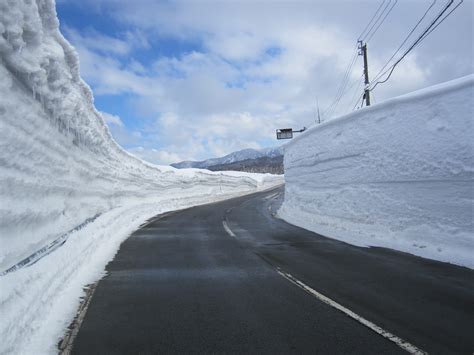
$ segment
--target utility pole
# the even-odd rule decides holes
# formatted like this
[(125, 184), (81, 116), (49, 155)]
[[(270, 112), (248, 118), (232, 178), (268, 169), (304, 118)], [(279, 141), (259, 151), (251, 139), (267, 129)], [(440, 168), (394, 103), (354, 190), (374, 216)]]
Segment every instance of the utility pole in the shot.
[(322, 123), (321, 122), (321, 119), (319, 106), (319, 102), (317, 98), (316, 97), (317, 110), (318, 120), (318, 124)]
[(367, 43), (363, 43), (361, 39), (359, 42), (358, 40), (359, 46), (359, 52), (358, 54), (363, 56), (364, 62), (364, 71), (365, 83), (364, 98), (366, 102), (366, 106), (370, 106), (370, 98), (369, 81), (368, 68), (367, 47)]

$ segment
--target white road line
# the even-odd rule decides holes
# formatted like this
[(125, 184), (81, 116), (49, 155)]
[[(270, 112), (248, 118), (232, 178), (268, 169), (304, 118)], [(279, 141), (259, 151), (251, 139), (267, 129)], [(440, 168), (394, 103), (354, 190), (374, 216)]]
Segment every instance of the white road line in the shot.
[(378, 326), (353, 312), (347, 308), (316, 291), (307, 285), (295, 278), (291, 275), (282, 271), (277, 266), (276, 270), (280, 275), (292, 283), (323, 302), (340, 311), (387, 339), (393, 342), (401, 348), (412, 354), (422, 355), (423, 354), (429, 354), (424, 351)]
[(235, 238), (236, 236), (232, 231), (227, 224), (226, 220), (223, 220), (222, 223), (225, 230), (230, 236)]

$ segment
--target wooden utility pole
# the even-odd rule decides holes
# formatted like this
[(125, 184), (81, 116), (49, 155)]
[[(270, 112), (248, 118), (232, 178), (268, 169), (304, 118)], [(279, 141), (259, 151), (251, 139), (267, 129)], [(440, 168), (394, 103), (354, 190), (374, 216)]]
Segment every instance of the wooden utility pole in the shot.
[(364, 70), (365, 84), (364, 97), (366, 102), (366, 106), (370, 106), (370, 100), (369, 79), (368, 68), (367, 47), (367, 43), (362, 44), (364, 43), (361, 41), (359, 41), (359, 55), (362, 55), (364, 60)]

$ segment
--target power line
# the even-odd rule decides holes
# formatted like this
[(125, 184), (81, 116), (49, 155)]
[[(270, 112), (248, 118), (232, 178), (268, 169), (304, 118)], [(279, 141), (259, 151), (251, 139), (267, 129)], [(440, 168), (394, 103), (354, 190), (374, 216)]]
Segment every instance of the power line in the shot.
[[(364, 83), (365, 85), (363, 99), (365, 98), (366, 106), (370, 106), (370, 85), (368, 67), (367, 44), (373, 37), (377, 32), (381, 26), (397, 4), (398, 0), (394, 0), (393, 5), (390, 0), (382, 11), (379, 16), (376, 20), (367, 34), (369, 37), (365, 43), (361, 39), (359, 42), (359, 47), (360, 51), (358, 54), (363, 56), (364, 62), (364, 76), (365, 78)], [(374, 30), (372, 29), (376, 26)]]
[(365, 36), (366, 37), (369, 36), (372, 31), (377, 24), (380, 19), (384, 14), (391, 2), (391, 0), (388, 0), (385, 6), (382, 10), (365, 35), (361, 38), (358, 40), (363, 40)]
[[(357, 104), (362, 96), (364, 95), (358, 95), (358, 94), (363, 87), (363, 79), (364, 76), (362, 74), (361, 76), (358, 80), (359, 85), (357, 87), (356, 85), (356, 90), (354, 90), (354, 93), (349, 102), (350, 102), (350, 106), (348, 107), (352, 106), (354, 106), (352, 110), (354, 110), (357, 105)], [(357, 96), (357, 101), (354, 102), (354, 101)], [(353, 102), (355, 104), (353, 105), (352, 105)], [(360, 96), (360, 98), (358, 97)]]
[(347, 75), (343, 85), (339, 93), (336, 97), (335, 100), (330, 107), (328, 111), (330, 112), (330, 116), (332, 116), (345, 92), (350, 79), (350, 74), (352, 73), (352, 69), (356, 60), (357, 56), (352, 62), (352, 64), (350, 69), (347, 73)]
[[(358, 57), (358, 46), (356, 45), (354, 49), (353, 54), (347, 66), (341, 81), (340, 85), (339, 85), (334, 98), (330, 105), (323, 111), (323, 116), (332, 115), (340, 101), (343, 95), (346, 90), (354, 65)], [(359, 37), (360, 38), (365, 35), (368, 34), (385, 10), (380, 13), (380, 11), (387, 0), (383, 0), (370, 20), (367, 24), (362, 32)], [(388, 0), (387, 6), (391, 1), (392, 0)], [(366, 30), (370, 28), (369, 32)], [(376, 22), (373, 21), (377, 18)]]
[(348, 65), (342, 78), (341, 84), (339, 85), (334, 99), (330, 105), (324, 110), (323, 115), (324, 116), (334, 108), (334, 106), (337, 106), (341, 96), (342, 96), (345, 89), (349, 80), (352, 69), (355, 63), (358, 56), (357, 53), (357, 45), (354, 49), (354, 52)]
[(378, 77), (380, 78), (388, 72), (389, 72), (388, 76), (382, 81), (378, 81), (374, 84), (370, 90), (374, 90), (377, 85), (384, 83), (388, 81), (397, 65), (404, 59), (409, 52), (410, 52), (430, 34), (437, 27), (455, 10), (463, 3), (463, 0), (452, 9), (447, 15), (443, 17), (443, 16), (450, 6), (453, 4), (454, 0), (450, 0), (447, 4), (437, 16), (410, 47), (406, 50), (402, 56), (390, 67), (382, 74)]
[[(333, 100), (330, 104), (323, 112), (323, 117), (332, 116), (345, 93), (351, 90), (354, 86), (361, 79), (357, 79), (353, 84), (348, 87), (353, 68), (358, 58), (358, 46), (356, 45), (354, 52), (345, 71), (340, 84)], [(398, 0), (383, 0), (380, 4), (360, 35), (359, 40), (364, 37), (372, 38), (377, 32), (398, 2)]]
[[(383, 0), (372, 17), (371, 19), (362, 32), (359, 36), (358, 39), (358, 41), (361, 40), (364, 35), (366, 31), (372, 23), (372, 22), (377, 15), (380, 10), (385, 2), (387, 0)], [(390, 0), (389, 1), (390, 3)]]
[(405, 57), (408, 53), (412, 50), (420, 43), (443, 21), (463, 2), (463, 0), (450, 12), (439, 22), (438, 22), (434, 28), (433, 26), (442, 16), (446, 11), (452, 4), (455, 0), (450, 0), (445, 7), (431, 23), (425, 30), (418, 38), (399, 59), (376, 79), (377, 80), (388, 72), (390, 73), (385, 80), (381, 81), (377, 81), (373, 87), (369, 90), (374, 90), (377, 85), (384, 83), (389, 80), (395, 68)]
[(361, 106), (362, 108), (364, 98), (364, 94), (363, 94), (359, 95), (359, 96), (352, 110), (355, 110), (358, 105), (359, 101), (361, 101), (360, 104), (361, 102)]
[(460, 2), (447, 14), (424, 36), (426, 37), (438, 27), (445, 19), (461, 5), (464, 1), (465, 0), (460, 0)]
[(382, 24), (383, 24), (385, 20), (391, 12), (395, 6), (397, 4), (398, 0), (395, 0), (393, 4), (385, 15), (381, 22), (378, 25), (367, 40), (366, 39), (366, 43), (367, 43), (371, 40), (374, 35), (378, 30)]
[[(443, 22), (465, 1), (461, 0), (452, 10), (448, 12), (455, 0), (449, 0), (442, 9), (422, 32), (393, 64), (386, 68), (395, 57), (402, 49), (435, 5), (438, 0), (433, 0), (422, 16), (410, 31), (397, 49), (385, 63), (375, 76), (373, 82), (368, 90), (373, 91), (378, 85), (388, 81), (398, 64)], [(366, 26), (359, 37), (359, 41), (362, 37), (367, 37), (367, 42), (373, 38), (396, 5), (399, 0), (383, 0)], [(333, 115), (336, 109), (343, 96), (352, 89), (358, 83), (357, 90), (361, 84), (360, 77), (348, 86), (352, 71), (357, 58), (357, 52), (355, 52), (350, 61), (342, 78), (342, 82), (339, 86), (334, 99), (330, 105), (324, 110), (323, 115)], [(363, 107), (364, 93), (357, 97), (353, 110), (359, 105)], [(388, 72), (388, 76), (380, 82), (379, 79), (386, 75)], [(352, 102), (356, 96), (354, 95), (349, 102)]]
[(436, 3), (437, 1), (438, 0), (434, 0), (431, 4), (420, 19), (408, 34), (401, 44), (398, 48), (386, 62), (375, 76), (373, 81), (376, 81), (379, 76), (387, 66), (390, 62), (398, 53), (408, 40), (421, 23), (425, 18), (428, 13)]
[(330, 112), (330, 115), (333, 115), (337, 107), (337, 106), (344, 95), (346, 93), (350, 91), (356, 84), (360, 84), (361, 79), (363, 76), (363, 75), (353, 81), (351, 85), (342, 93), (334, 106)]

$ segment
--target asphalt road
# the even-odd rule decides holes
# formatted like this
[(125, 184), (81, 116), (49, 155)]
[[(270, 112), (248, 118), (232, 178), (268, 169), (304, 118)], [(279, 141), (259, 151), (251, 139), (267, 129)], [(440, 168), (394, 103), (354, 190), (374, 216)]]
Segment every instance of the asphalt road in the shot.
[(472, 354), (474, 350), (474, 272), (469, 269), (432, 261), (381, 248), (360, 248), (321, 236), (288, 224), (273, 216), (282, 199), (283, 188), (172, 213), (151, 222), (124, 242), (115, 258), (107, 267), (108, 274), (99, 282), (73, 346), (73, 354), (244, 353), (377, 354), (406, 353), (399, 346), (319, 299), (282, 275), (287, 273), (308, 287), (324, 295), (394, 335), (427, 352), (435, 354)]

